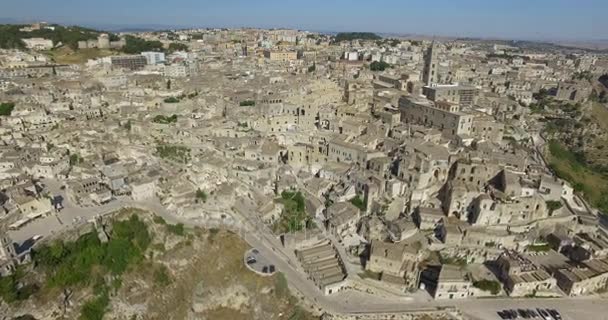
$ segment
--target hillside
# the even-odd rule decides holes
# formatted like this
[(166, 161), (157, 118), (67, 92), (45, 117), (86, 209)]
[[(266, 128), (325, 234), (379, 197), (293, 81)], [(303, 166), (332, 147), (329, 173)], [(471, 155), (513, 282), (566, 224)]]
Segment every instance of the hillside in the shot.
[[(70, 26), (50, 25), (49, 28), (41, 28), (37, 30), (27, 31), (20, 31), (27, 25), (19, 25), (5, 24), (0, 26), (0, 48), (7, 49), (22, 49), (26, 47), (22, 40), (22, 39), (39, 37), (52, 40), (55, 45), (60, 43), (73, 49), (78, 48), (78, 41), (92, 39), (96, 39), (102, 31), (99, 31), (78, 26)], [(116, 37), (110, 34), (111, 38)]]
[[(249, 248), (238, 236), (228, 231), (221, 230), (187, 229), (180, 225), (175, 226), (167, 225), (162, 219), (138, 210), (122, 210), (112, 224), (109, 243), (98, 242), (96, 234), (82, 230), (38, 249), (34, 257), (35, 265), (27, 265), (14, 277), (2, 278), (0, 285), (0, 314), (14, 316), (28, 314), (37, 319), (61, 318), (90, 320), (113, 319), (215, 319), (219, 320), (278, 319), (285, 317), (289, 319), (309, 320), (318, 319), (297, 305), (297, 300), (289, 292), (285, 278), (280, 273), (270, 277), (261, 277), (248, 270), (243, 263), (243, 255)], [(3, 299), (11, 304), (2, 303)]]
[(374, 33), (368, 32), (345, 32), (343, 33), (338, 33), (335, 37), (335, 42), (349, 41), (356, 40), (378, 40), (382, 39), (382, 37)]
[(598, 208), (604, 213), (608, 213), (608, 200), (605, 196), (608, 192), (608, 123), (608, 104), (595, 101), (574, 104), (555, 101), (548, 97), (541, 100), (538, 104), (532, 105), (533, 112), (545, 115), (545, 125), (543, 133), (548, 142), (545, 153), (549, 163), (558, 176), (570, 182), (576, 190), (582, 194), (592, 205)]

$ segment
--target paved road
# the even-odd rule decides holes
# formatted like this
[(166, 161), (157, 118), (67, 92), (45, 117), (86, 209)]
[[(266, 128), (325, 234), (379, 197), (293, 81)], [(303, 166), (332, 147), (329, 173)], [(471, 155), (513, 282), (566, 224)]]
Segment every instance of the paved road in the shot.
[[(399, 298), (391, 299), (352, 291), (348, 291), (325, 297), (299, 268), (292, 253), (284, 251), (278, 239), (274, 237), (266, 225), (259, 221), (251, 211), (254, 206), (243, 202), (234, 207), (243, 217), (234, 217), (242, 223), (235, 231), (251, 246), (258, 249), (268, 262), (274, 264), (286, 277), (291, 287), (307, 298), (316, 308), (335, 313), (403, 312), (434, 307), (444, 307), (455, 306), (474, 318), (487, 320), (498, 319), (496, 311), (504, 309), (541, 307), (558, 309), (564, 315), (564, 319), (577, 320), (589, 319), (608, 320), (608, 314), (605, 310), (608, 300), (597, 298), (587, 298), (575, 299), (571, 298), (549, 299), (478, 299), (441, 301)], [(52, 235), (72, 227), (74, 218), (79, 217), (84, 221), (93, 218), (97, 215), (105, 215), (124, 207), (134, 206), (147, 209), (156, 213), (170, 223), (180, 222), (187, 226), (208, 226), (206, 221), (186, 220), (169, 212), (156, 200), (140, 204), (127, 199), (118, 199), (102, 206), (91, 208), (78, 208), (66, 198), (65, 209), (58, 213), (34, 221), (17, 231), (8, 232), (16, 242), (22, 242), (37, 234), (45, 236)]]

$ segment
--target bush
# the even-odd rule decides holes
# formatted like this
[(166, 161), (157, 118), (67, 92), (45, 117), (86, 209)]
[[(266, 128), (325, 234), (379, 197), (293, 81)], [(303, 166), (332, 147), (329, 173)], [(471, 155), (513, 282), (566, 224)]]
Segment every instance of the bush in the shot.
[(185, 226), (181, 223), (179, 223), (174, 225), (170, 224), (166, 224), (166, 227), (167, 231), (176, 235), (183, 236), (185, 232), (184, 227)]
[(169, 285), (172, 281), (169, 274), (167, 269), (165, 265), (160, 265), (155, 269), (154, 274), (154, 280), (155, 284), (161, 287), (165, 287)]
[(482, 290), (490, 292), (492, 295), (496, 295), (500, 292), (501, 288), (501, 284), (500, 283), (496, 281), (486, 280), (479, 280), (481, 281), (477, 281), (473, 282), (473, 286)]
[(549, 211), (551, 213), (556, 210), (560, 209), (563, 205), (561, 202), (562, 201), (547, 201), (546, 204)]
[(203, 201), (205, 203), (207, 200), (208, 196), (206, 192), (200, 189), (197, 189), (196, 194), (197, 195), (195, 195), (197, 199)]
[(386, 69), (391, 67), (391, 65), (385, 62), (381, 61), (375, 61), (370, 64), (370, 70), (373, 71), (383, 71)]
[(14, 110), (15, 104), (12, 102), (7, 102), (3, 103), (0, 103), (0, 116), (10, 116), (13, 110)]
[(366, 202), (357, 195), (356, 197), (350, 200), (351, 203), (362, 211), (365, 211), (367, 207), (367, 206)]
[(154, 216), (153, 219), (154, 222), (158, 224), (162, 224), (162, 225), (166, 224), (166, 223), (165, 219), (159, 216)]
[(188, 47), (187, 45), (182, 43), (173, 42), (169, 44), (168, 50), (169, 52), (182, 51), (188, 51)]
[(126, 36), (125, 40), (126, 42), (123, 48), (123, 52), (131, 54), (138, 54), (142, 52), (149, 51), (163, 51), (163, 44), (159, 41), (148, 41), (137, 37), (131, 36)]
[(102, 294), (95, 298), (86, 302), (83, 306), (81, 310), (81, 314), (79, 318), (81, 320), (102, 320), (107, 310), (109, 303), (109, 297), (106, 289)]
[(109, 242), (104, 244), (99, 241), (96, 232), (86, 233), (73, 242), (56, 242), (49, 246), (45, 245), (33, 251), (33, 258), (36, 265), (44, 268), (47, 274), (47, 285), (51, 287), (65, 287), (84, 284), (92, 284), (95, 279), (94, 274), (111, 272), (116, 275), (122, 274), (129, 266), (138, 262), (144, 257), (144, 253), (151, 243), (151, 237), (145, 224), (136, 215), (132, 215), (128, 220), (115, 222)]
[(164, 145), (159, 145), (156, 149), (156, 153), (159, 157), (182, 163), (186, 163), (190, 161), (191, 158), (190, 153), (190, 149), (184, 146)]
[(169, 124), (177, 122), (177, 120), (178, 116), (174, 114), (168, 117), (163, 115), (158, 115), (154, 117), (152, 121), (155, 123), (165, 124)]
[(241, 106), (255, 106), (255, 101), (251, 100), (244, 100), (246, 101), (242, 101), (238, 104)]
[(276, 200), (284, 205), (284, 209), (279, 220), (274, 227), (275, 231), (282, 232), (293, 232), (302, 230), (305, 226), (309, 228), (314, 226), (311, 223), (310, 218), (306, 215), (305, 208), (305, 199), (301, 192), (297, 192), (283, 191), (281, 194), (281, 199)]
[(179, 99), (175, 97), (169, 97), (162, 100), (166, 103), (176, 103), (180, 102), (180, 99)]

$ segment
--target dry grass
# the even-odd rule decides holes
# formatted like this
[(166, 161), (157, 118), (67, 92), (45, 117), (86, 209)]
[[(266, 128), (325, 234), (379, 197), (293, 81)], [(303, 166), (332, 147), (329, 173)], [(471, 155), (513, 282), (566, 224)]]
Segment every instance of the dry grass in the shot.
[(118, 53), (110, 50), (100, 49), (80, 49), (75, 51), (70, 48), (66, 47), (62, 47), (57, 49), (51, 50), (46, 52), (56, 63), (61, 64), (82, 64), (86, 63), (90, 59), (95, 59), (110, 56)]
[[(168, 243), (166, 253), (155, 252), (154, 262), (167, 264), (171, 275), (171, 284), (161, 290), (153, 287), (153, 265), (145, 265), (131, 273), (125, 280), (119, 296), (125, 295), (130, 304), (146, 303), (149, 309), (144, 319), (186, 319), (192, 307), (194, 293), (199, 283), (206, 290), (219, 291), (223, 289), (238, 285), (245, 287), (250, 300), (249, 304), (237, 310), (228, 306), (218, 306), (199, 315), (206, 319), (228, 320), (271, 319), (289, 318), (297, 310), (299, 317), (293, 319), (306, 320), (318, 319), (299, 309), (294, 298), (289, 296), (279, 297), (274, 290), (275, 277), (260, 277), (246, 268), (243, 262), (243, 255), (250, 247), (236, 235), (227, 231), (189, 230), (189, 236), (181, 237), (181, 242), (173, 247)], [(161, 234), (157, 241), (171, 242), (171, 238), (176, 239), (174, 235)], [(151, 288), (144, 290), (137, 290), (144, 282)]]

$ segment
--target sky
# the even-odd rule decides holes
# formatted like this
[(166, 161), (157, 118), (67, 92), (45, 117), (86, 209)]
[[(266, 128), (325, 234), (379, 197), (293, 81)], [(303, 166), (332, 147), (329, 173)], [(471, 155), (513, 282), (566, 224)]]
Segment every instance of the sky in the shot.
[(589, 40), (608, 39), (608, 0), (385, 0), (222, 0), (218, 1), (196, 0), (0, 0), (0, 18), (31, 21), (40, 20), (57, 23), (115, 27), (156, 25), (194, 27), (234, 27), (291, 28), (315, 31), (364, 31), (387, 33), (468, 37), (545, 40)]

